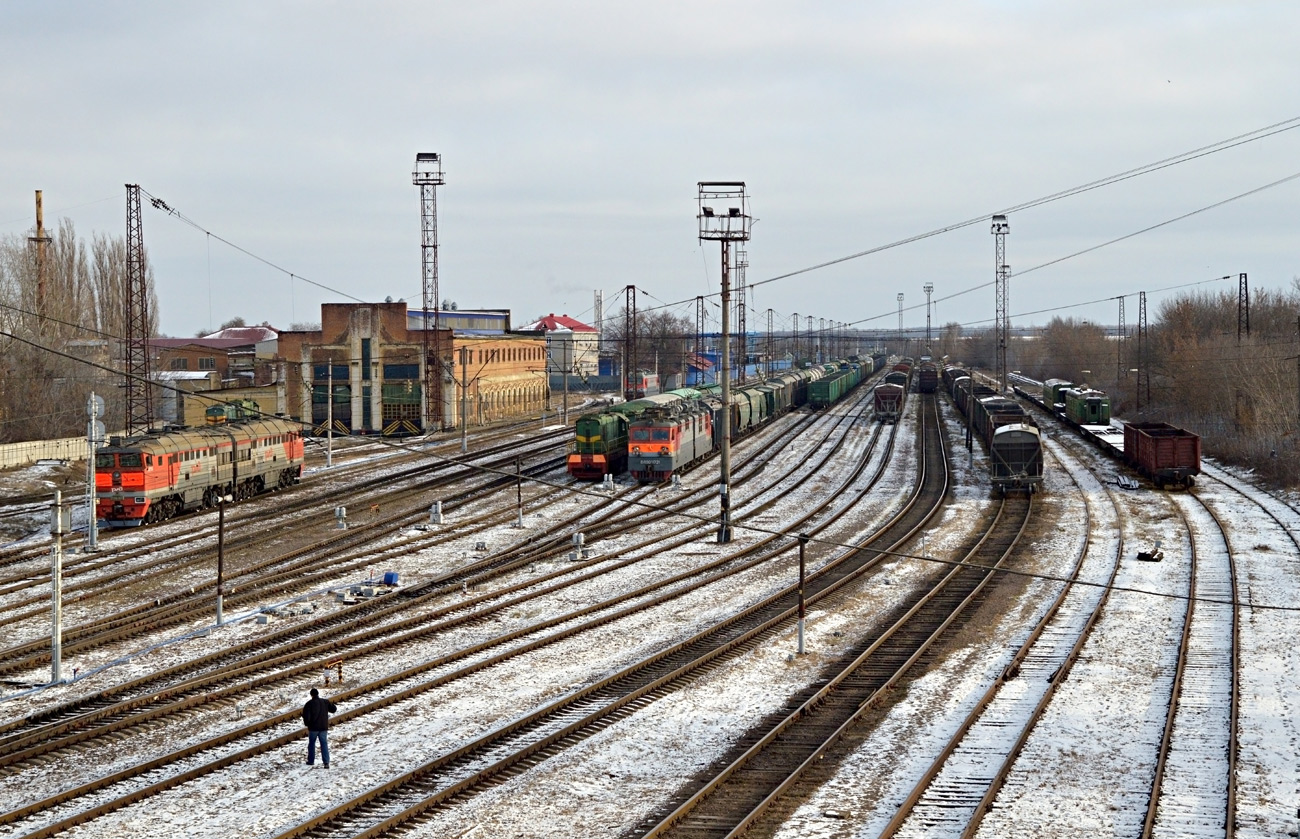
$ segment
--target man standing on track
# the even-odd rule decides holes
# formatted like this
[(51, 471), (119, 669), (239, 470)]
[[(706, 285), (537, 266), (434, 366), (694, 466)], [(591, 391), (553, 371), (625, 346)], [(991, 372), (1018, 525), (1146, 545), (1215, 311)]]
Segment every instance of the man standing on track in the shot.
[(325, 768), (329, 768), (330, 762), (328, 739), (329, 714), (337, 711), (334, 703), (326, 699), (320, 698), (316, 687), (310, 690), (311, 699), (306, 702), (303, 708), (302, 717), (309, 734), (306, 765), (314, 765), (316, 740), (319, 740), (322, 760)]

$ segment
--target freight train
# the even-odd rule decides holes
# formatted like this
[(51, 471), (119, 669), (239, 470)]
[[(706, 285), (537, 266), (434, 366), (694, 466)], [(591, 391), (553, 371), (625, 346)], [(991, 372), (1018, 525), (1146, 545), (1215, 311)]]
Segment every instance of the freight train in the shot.
[(96, 516), (101, 527), (134, 527), (167, 519), (186, 511), (213, 507), (224, 495), (240, 500), (297, 483), (301, 477), (304, 459), (303, 437), (298, 425), (277, 417), (256, 417), (241, 408), (208, 411), (209, 426), (156, 432), (127, 438), (111, 437), (108, 445), (97, 450), (95, 460)]
[(1161, 422), (1142, 423), (1119, 421), (1119, 427), (1112, 423), (1110, 396), (1101, 391), (1060, 379), (1049, 379), (1042, 383), (1023, 377), (1016, 377), (1014, 391), (1076, 429), (1082, 436), (1112, 456), (1118, 457), (1161, 489), (1167, 486), (1191, 487), (1200, 471), (1201, 443), (1199, 436), (1189, 431)]
[[(703, 386), (701, 398), (649, 409), (630, 423), (628, 470), (640, 483), (665, 481), (707, 457), (721, 446), (721, 413), (724, 409), (720, 385)], [(733, 437), (744, 436), (776, 417), (799, 406), (796, 384), (803, 382), (807, 405), (812, 409), (824, 408), (839, 401), (883, 363), (882, 358), (856, 358), (816, 366), (757, 384), (732, 389), (730, 393), (730, 432)]]
[[(628, 470), (629, 434), (632, 422), (653, 410), (661, 413), (688, 400), (711, 398), (720, 400), (721, 385), (711, 384), (699, 387), (676, 390), (668, 393), (611, 406), (579, 417), (575, 425), (575, 445), (567, 460), (567, 470), (575, 479), (602, 480), (605, 475), (619, 475)], [(755, 416), (768, 417), (808, 404), (810, 384), (834, 372), (839, 373), (839, 364), (822, 364), (785, 372), (768, 379), (760, 385), (736, 388), (732, 394), (733, 408), (733, 432), (751, 425)], [(877, 371), (884, 360), (883, 355), (862, 359)]]
[(1004, 494), (1009, 490), (1023, 490), (1031, 494), (1040, 488), (1043, 480), (1043, 456), (1040, 430), (1018, 402), (1003, 396), (987, 386), (976, 384), (970, 372), (958, 366), (946, 366), (941, 376), (946, 390), (971, 427), (973, 434), (983, 440), (989, 452), (989, 475), (992, 486)]

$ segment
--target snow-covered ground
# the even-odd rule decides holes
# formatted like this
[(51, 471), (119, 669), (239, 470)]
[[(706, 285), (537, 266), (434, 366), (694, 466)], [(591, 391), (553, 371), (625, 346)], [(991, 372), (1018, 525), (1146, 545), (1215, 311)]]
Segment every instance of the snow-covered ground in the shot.
[[(1013, 779), (984, 821), (980, 836), (1131, 835), (1142, 822), (1185, 604), (1192, 536), (1214, 534), (1209, 516), (1161, 492), (1109, 490), (1120, 506), (1119, 522), (1103, 481), (1115, 467), (1071, 439), (1048, 444), (1051, 458), (1039, 515), (1050, 521), (1029, 546), (1028, 578), (989, 623), (964, 628), (959, 649), (914, 681), (868, 738), (786, 822), (778, 837), (874, 836), (987, 685), (999, 674), (1071, 569), (1085, 539), (1098, 565), (1085, 567), (1084, 580), (1104, 580), (1120, 534), (1125, 542), (1119, 577), (1093, 636), (1015, 765)], [(782, 560), (523, 656), (333, 729), (331, 770), (304, 767), (301, 741), (240, 762), (68, 834), (103, 837), (267, 835), (334, 804), (699, 629), (792, 580), (794, 550)], [(931, 568), (921, 559), (899, 557), (851, 595), (809, 609), (805, 656), (795, 656), (795, 626), (518, 777), (433, 816), (414, 831), (415, 836), (554, 837), (617, 835), (656, 810), (677, 785), (727, 751), (739, 734), (809, 682), (824, 663), (848, 647), (856, 630), (891, 608)], [(1218, 483), (1209, 467), (1196, 492), (1229, 523), (1243, 602), (1276, 608), (1243, 608), (1238, 836), (1281, 836), (1296, 829), (1299, 659), (1293, 645), (1300, 623), (1294, 608), (1300, 586), (1299, 514), (1265, 493), (1255, 494), (1284, 520), (1276, 524), (1251, 500)], [(318, 676), (305, 675), (231, 704), (217, 703), (185, 718), (185, 734), (143, 734), (0, 779), (0, 804), (11, 806), (73, 783), (246, 722), (297, 708)], [(437, 635), (418, 651), (349, 661), (346, 686), (425, 660), (717, 557), (711, 532), (698, 541), (502, 616), (490, 626)], [(151, 638), (136, 646), (150, 649), (86, 680), (0, 703), (0, 718), (9, 718), (268, 629), (246, 619), (207, 637)], [(970, 469), (960, 443), (953, 453), (953, 502), (913, 552), (947, 559), (958, 549), (990, 502), (978, 446)], [(906, 494), (915, 468), (913, 398), (884, 479), (827, 539), (841, 543), (870, 530)], [(841, 460), (755, 521), (764, 531), (797, 514), (842, 480), (853, 456), (862, 457), (872, 425), (858, 421)], [(405, 580), (435, 573), (468, 560), (467, 547), (423, 552), (400, 560)], [(775, 456), (764, 472), (815, 459), (811, 434)], [(1077, 472), (1078, 485), (1057, 466), (1072, 461), (1095, 463), (1100, 478)], [(1160, 538), (1165, 561), (1139, 564), (1132, 557)], [(477, 537), (498, 544), (528, 537), (505, 526)], [(628, 544), (672, 527), (669, 521), (616, 541)], [(705, 485), (714, 477), (707, 468), (685, 477), (686, 486)], [(741, 520), (736, 530), (739, 544), (761, 538)], [(123, 652), (115, 649), (81, 663), (90, 669)], [(737, 455), (769, 443), (763, 438), (741, 442)], [(0, 835), (20, 835), (38, 822), (0, 829)], [(1179, 504), (1194, 527), (1187, 533), (1173, 504)], [(306, 601), (337, 609), (324, 593)], [(1166, 825), (1164, 835), (1203, 835)], [(1095, 587), (1071, 596), (1098, 597)]]

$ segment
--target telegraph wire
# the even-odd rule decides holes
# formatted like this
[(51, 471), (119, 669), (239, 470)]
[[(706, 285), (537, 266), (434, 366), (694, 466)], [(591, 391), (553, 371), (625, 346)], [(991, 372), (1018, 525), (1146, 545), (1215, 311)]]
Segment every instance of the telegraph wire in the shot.
[(218, 241), (288, 276), (291, 282), (295, 279), (305, 282), (350, 300), (360, 303), (370, 302), (295, 273), (219, 235), (208, 230), (197, 223), (146, 190), (141, 188), (141, 193), (148, 197), (153, 207)]
[[(1134, 178), (1259, 140), (1300, 127), (1300, 115), (1242, 134), (1109, 176), (983, 215), (954, 223), (844, 256), (747, 284), (751, 286), (764, 285), (861, 258), (985, 222), (994, 214), (1008, 214), (1036, 207)], [(1097, 246), (1011, 275), (1015, 277), (1082, 254), (1216, 207), (1296, 178), (1299, 173), (1193, 212)], [(931, 301), (938, 303), (993, 285), (991, 281)], [(851, 326), (897, 314), (892, 312), (854, 321)], [(909, 311), (921, 308), (919, 304), (903, 309)], [(721, 292), (712, 292), (706, 297), (717, 297)]]

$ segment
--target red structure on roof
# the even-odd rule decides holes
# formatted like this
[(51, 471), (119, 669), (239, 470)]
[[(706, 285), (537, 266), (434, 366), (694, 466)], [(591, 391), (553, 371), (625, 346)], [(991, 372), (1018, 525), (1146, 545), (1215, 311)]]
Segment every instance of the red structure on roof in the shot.
[(583, 332), (596, 333), (596, 329), (566, 315), (556, 315), (552, 313), (531, 324), (521, 327), (519, 331), (544, 331), (569, 330), (575, 332)]

